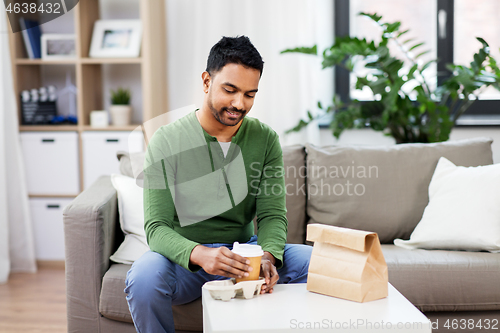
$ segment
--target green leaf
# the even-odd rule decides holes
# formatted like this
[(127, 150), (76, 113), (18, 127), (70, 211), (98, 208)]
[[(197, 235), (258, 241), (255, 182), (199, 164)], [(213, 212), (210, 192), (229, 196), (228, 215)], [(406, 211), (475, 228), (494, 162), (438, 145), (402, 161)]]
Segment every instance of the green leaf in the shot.
[(487, 83), (488, 85), (496, 82), (496, 77), (490, 77), (485, 75), (480, 75), (482, 76), (478, 76), (476, 79), (478, 82)]
[(363, 12), (361, 12), (357, 15), (361, 16), (365, 16), (371, 19), (376, 22), (379, 22), (381, 20), (382, 16), (377, 15), (376, 13), (372, 14), (370, 14)]
[(383, 103), (379, 101), (368, 101), (361, 105), (360, 112), (362, 117), (365, 118), (377, 118), (381, 117), (382, 114), (384, 109)]
[(297, 132), (301, 130), (302, 128), (306, 127), (309, 123), (301, 119), (299, 122), (299, 124), (293, 128), (285, 131), (285, 134), (288, 134), (292, 132)]
[(386, 26), (386, 32), (391, 33), (398, 30), (401, 25), (401, 22), (396, 22), (392, 23), (387, 23)]
[(313, 120), (314, 118), (310, 111), (308, 109), (307, 113), (309, 120)]
[(317, 104), (319, 109), (323, 109), (322, 105), (320, 101), (319, 100)]
[(280, 54), (289, 53), (301, 53), (306, 54), (317, 55), (317, 46), (315, 45), (311, 47), (299, 47), (291, 49), (286, 49), (280, 52)]
[(409, 80), (413, 78), (414, 78), (414, 74), (417, 69), (418, 69), (418, 65), (416, 64), (414, 65), (413, 65), (408, 73), (408, 75), (407, 75), (409, 79)]
[(479, 53), (477, 53), (473, 55), (474, 61), (479, 68), (480, 66), (481, 68), (482, 64), (486, 58), (486, 57), (485, 53), (483, 56)]
[(458, 65), (451, 64), (447, 64), (445, 65), (446, 69), (447, 69), (451, 72), (455, 72), (458, 68)]
[(341, 54), (332, 54), (324, 56), (322, 63), (322, 68), (324, 69), (326, 68), (335, 66), (341, 63), (345, 58), (344, 54), (343, 53)]
[(484, 39), (480, 37), (476, 37), (477, 40), (483, 44), (483, 47), (489, 47), (489, 45)]
[(431, 60), (424, 64), (424, 65), (420, 71), (420, 72), (424, 72), (431, 64), (438, 61), (437, 59), (432, 59), (434, 60)]
[(478, 62), (476, 62), (475, 60), (470, 63), (471, 67), (472, 68), (474, 72), (478, 72), (479, 70), (479, 66)]
[(420, 43), (419, 43), (411, 47), (408, 51), (411, 51), (425, 44), (426, 43), (422, 42)]
[(409, 32), (411, 30), (409, 29), (408, 29), (404, 31), (399, 33), (396, 38), (399, 38), (403, 35)]
[(408, 39), (402, 42), (403, 45), (413, 41), (417, 38), (411, 38), (409, 39)]
[(119, 88), (116, 90), (112, 90), (110, 91), (111, 95), (111, 104), (114, 105), (129, 105), (131, 97), (131, 93), (129, 89)]
[(417, 59), (423, 55), (424, 55), (431, 52), (432, 51), (428, 50), (426, 51), (425, 51), (421, 53), (416, 56), (415, 55), (415, 59)]

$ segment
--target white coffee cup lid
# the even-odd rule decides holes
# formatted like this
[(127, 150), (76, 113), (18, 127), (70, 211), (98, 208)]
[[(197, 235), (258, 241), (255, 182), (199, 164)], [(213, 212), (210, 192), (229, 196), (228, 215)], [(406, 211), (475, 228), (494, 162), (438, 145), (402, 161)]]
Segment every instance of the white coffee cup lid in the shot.
[(232, 251), (237, 254), (243, 257), (256, 257), (261, 256), (263, 255), (263, 251), (260, 245), (248, 244), (241, 244), (238, 242), (234, 242)]

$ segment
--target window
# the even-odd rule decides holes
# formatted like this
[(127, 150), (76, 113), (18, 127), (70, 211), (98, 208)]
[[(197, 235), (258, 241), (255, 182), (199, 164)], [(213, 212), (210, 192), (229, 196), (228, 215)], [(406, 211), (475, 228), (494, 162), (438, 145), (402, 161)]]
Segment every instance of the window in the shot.
[[(405, 35), (405, 39), (414, 38), (414, 43), (421, 42), (426, 44), (417, 50), (419, 51), (430, 50), (431, 52), (423, 56), (419, 60), (423, 64), (437, 58), (436, 42), (436, 21), (434, 19), (437, 9), (436, 0), (421, 0), (417, 1), (413, 0), (350, 0), (349, 7), (349, 30), (351, 36), (373, 40), (377, 43), (381, 42), (380, 33), (380, 28), (371, 20), (366, 17), (357, 15), (361, 12), (372, 13), (376, 12), (383, 17), (383, 22), (392, 22), (401, 21), (402, 25), (400, 29), (402, 31), (410, 29), (409, 33)], [(350, 97), (360, 100), (374, 100), (370, 89), (366, 88), (366, 91), (354, 90), (355, 74), (351, 74), (350, 79), (351, 88), (350, 91)], [(400, 59), (405, 60), (405, 68), (410, 69), (412, 65), (406, 58), (404, 54), (396, 43), (389, 43), (389, 48), (391, 53)], [(428, 78), (435, 80), (437, 67), (435, 65), (424, 72)], [(358, 73), (367, 75), (367, 70), (362, 71), (357, 70)], [(428, 81), (432, 86), (436, 87), (437, 82)]]
[[(481, 0), (481, 7), (471, 1), (463, 0), (454, 0), (454, 19), (455, 25), (453, 30), (454, 36), (454, 45), (453, 49), (454, 59), (456, 64), (468, 64), (471, 60), (473, 53), (482, 45), (475, 38), (477, 35), (483, 37), (490, 45), (490, 52), (496, 59), (500, 59), (499, 40), (500, 42), (500, 27), (497, 23), (500, 16), (500, 1), (496, 0)], [(500, 91), (490, 87), (479, 95), (479, 100), (496, 100), (500, 99)]]
[[(425, 49), (432, 51), (421, 58), (423, 62), (437, 58), (441, 61), (436, 65), (429, 67), (425, 74), (431, 81), (433, 85), (438, 85), (450, 74), (446, 68), (446, 63), (467, 64), (472, 60), (473, 54), (478, 51), (481, 45), (474, 37), (482, 37), (489, 43), (493, 56), (500, 60), (500, 25), (495, 24), (500, 17), (500, 0), (482, 0), (480, 6), (469, 0), (418, 0), (335, 0), (334, 29), (336, 37), (348, 35), (361, 37), (376, 41), (380, 34), (368, 19), (357, 15), (360, 11), (381, 14), (385, 22), (402, 21), (402, 30), (410, 29), (409, 37), (414, 37), (416, 41), (425, 42)], [(481, 92), (478, 99), (457, 122), (457, 125), (500, 125), (500, 92), (493, 87)], [(335, 93), (339, 95), (343, 101), (348, 101), (351, 97), (360, 100), (372, 100), (371, 91), (355, 91), (354, 86), (353, 74), (341, 68), (336, 68), (334, 72), (335, 78)], [(327, 127), (331, 118), (326, 117), (320, 121), (320, 127)], [(396, 56), (398, 53), (397, 46), (393, 45), (391, 50)]]

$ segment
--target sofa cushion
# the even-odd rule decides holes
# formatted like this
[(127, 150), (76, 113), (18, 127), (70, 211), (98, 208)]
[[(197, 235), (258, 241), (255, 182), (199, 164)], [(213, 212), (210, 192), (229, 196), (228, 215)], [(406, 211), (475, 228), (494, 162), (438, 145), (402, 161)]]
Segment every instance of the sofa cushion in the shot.
[(125, 235), (125, 239), (121, 244), (118, 249), (110, 258), (112, 260), (117, 263), (127, 264), (131, 264), (149, 250), (145, 233), (144, 226), (143, 199), (143, 189), (137, 185), (135, 179), (127, 176), (116, 174), (111, 174), (111, 181), (118, 194), (118, 198), (119, 218), (121, 229)]
[[(99, 303), (99, 311), (105, 318), (124, 322), (133, 323), (126, 299), (126, 294), (124, 294), (126, 274), (132, 265), (118, 264), (113, 264), (103, 277), (102, 286)], [(191, 331), (203, 331), (201, 298), (187, 304), (172, 307), (176, 330)]]
[(439, 158), (444, 156), (458, 166), (478, 166), (492, 163), (491, 139), (485, 138), (472, 139), (428, 144), (403, 144), (388, 146), (338, 146), (318, 147), (306, 144), (308, 196), (307, 212), (310, 217), (309, 223), (321, 223), (344, 227), (377, 232), (382, 243), (392, 243), (395, 238), (407, 239), (421, 218), (428, 201), (428, 187)]
[[(294, 243), (301, 244), (305, 242), (306, 222), (306, 201), (305, 178), (306, 173), (305, 168), (305, 150), (303, 145), (294, 145), (282, 147), (285, 172), (285, 183), (287, 194), (286, 204), (288, 224), (288, 230), (287, 243)], [(123, 175), (134, 177), (133, 166), (143, 165), (145, 153), (136, 153), (130, 154), (123, 151), (119, 151), (116, 156), (120, 161), (120, 171)], [(134, 171), (139, 174), (138, 179), (142, 179), (144, 174)]]
[(306, 191), (305, 186), (306, 174), (305, 159), (306, 159), (304, 146), (298, 145), (282, 147), (285, 172), (286, 203), (288, 226), (287, 243), (303, 244), (305, 240), (306, 230)]
[(419, 248), (424, 249), (458, 250), (479, 251), (500, 252), (500, 164), (475, 167), (458, 167), (442, 156), (439, 161), (429, 186), (429, 203), (425, 209), (422, 218), (408, 240), (395, 239), (394, 244), (401, 247), (411, 249)]
[(435, 250), (410, 250), (387, 244), (381, 246), (388, 267), (389, 275), (389, 282), (422, 311), (465, 311), (500, 310), (500, 254), (495, 253)]

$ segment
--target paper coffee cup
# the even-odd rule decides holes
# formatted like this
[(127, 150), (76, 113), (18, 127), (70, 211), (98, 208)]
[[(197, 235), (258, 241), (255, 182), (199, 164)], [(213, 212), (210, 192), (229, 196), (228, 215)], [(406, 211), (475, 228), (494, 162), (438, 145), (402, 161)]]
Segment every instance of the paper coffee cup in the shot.
[(263, 254), (263, 251), (260, 245), (246, 244), (241, 244), (236, 241), (233, 245), (232, 251), (237, 254), (250, 260), (250, 266), (254, 269), (249, 273), (249, 277), (236, 278), (236, 283), (242, 281), (255, 280), (259, 280), (261, 259)]

